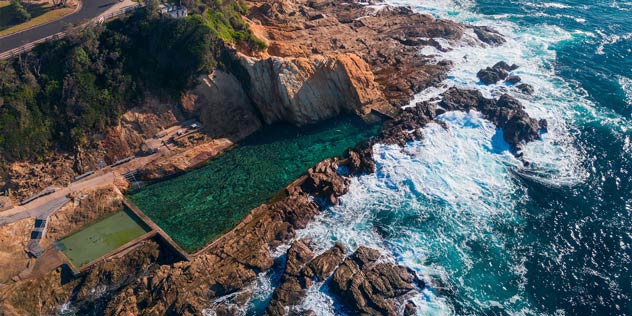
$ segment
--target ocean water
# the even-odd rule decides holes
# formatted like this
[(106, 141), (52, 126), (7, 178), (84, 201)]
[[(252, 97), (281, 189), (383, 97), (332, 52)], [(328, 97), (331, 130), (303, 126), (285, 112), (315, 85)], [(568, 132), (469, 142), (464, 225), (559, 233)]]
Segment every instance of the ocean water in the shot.
[[(478, 113), (447, 113), (440, 118), (448, 123), (448, 131), (432, 123), (424, 130), (424, 141), (410, 143), (403, 148), (376, 144), (377, 173), (354, 179), (349, 193), (341, 198), (341, 204), (327, 210), (297, 235), (314, 238), (322, 250), (341, 240), (352, 248), (365, 244), (380, 249), (394, 261), (412, 267), (428, 282), (429, 288), (415, 298), (419, 315), (632, 315), (632, 177), (632, 90), (632, 2), (610, 0), (545, 2), (517, 0), (387, 0), (390, 4), (411, 6), (417, 11), (470, 24), (493, 26), (509, 40), (500, 47), (454, 47), (447, 54), (425, 48), (422, 53), (455, 61), (455, 67), (441, 87), (422, 92), (416, 99), (427, 99), (451, 86), (478, 89), (491, 98), (507, 90), (521, 100), (532, 117), (548, 119), (550, 128), (541, 140), (528, 144), (523, 150), (525, 159), (533, 163), (525, 167), (511, 155), (499, 131)], [(476, 71), (501, 60), (520, 65), (515, 73), (536, 88), (533, 97), (516, 93), (503, 84), (482, 87), (476, 77)], [(341, 314), (324, 286), (311, 290), (302, 308), (315, 310), (318, 315)], [(262, 274), (257, 295), (266, 297), (271, 291), (270, 274)]]

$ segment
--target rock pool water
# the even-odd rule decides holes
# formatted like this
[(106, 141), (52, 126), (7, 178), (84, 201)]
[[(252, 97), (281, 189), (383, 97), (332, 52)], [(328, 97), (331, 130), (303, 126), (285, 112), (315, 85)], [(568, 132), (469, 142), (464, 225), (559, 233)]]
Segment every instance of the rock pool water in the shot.
[(129, 197), (138, 207), (178, 243), (184, 249), (190, 252), (195, 251), (223, 233), (231, 229), (253, 208), (267, 201), (278, 191), (304, 173), (309, 168), (325, 158), (340, 155), (347, 149), (377, 133), (379, 125), (368, 125), (356, 118), (347, 117), (328, 121), (317, 125), (298, 128), (287, 125), (276, 125), (266, 127), (246, 140), (236, 148), (227, 152), (200, 168), (171, 179), (149, 185)]

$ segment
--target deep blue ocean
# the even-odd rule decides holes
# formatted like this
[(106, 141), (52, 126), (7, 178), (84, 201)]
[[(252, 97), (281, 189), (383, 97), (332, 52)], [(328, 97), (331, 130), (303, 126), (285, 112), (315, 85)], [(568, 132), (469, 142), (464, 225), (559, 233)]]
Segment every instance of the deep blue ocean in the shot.
[[(507, 91), (519, 99), (533, 117), (548, 119), (550, 131), (524, 148), (524, 158), (532, 163), (526, 168), (512, 156), (499, 131), (477, 113), (447, 113), (441, 117), (449, 126), (448, 131), (432, 123), (425, 129), (423, 141), (410, 143), (403, 149), (393, 146), (375, 145), (378, 172), (353, 180), (350, 192), (341, 199), (341, 204), (328, 210), (300, 233), (298, 237), (312, 237), (325, 249), (338, 239), (352, 246), (367, 245), (380, 249), (399, 263), (412, 267), (428, 282), (429, 288), (412, 299), (417, 303), (419, 315), (632, 315), (632, 143), (632, 1), (586, 0), (546, 2), (515, 0), (388, 0), (390, 4), (410, 6), (420, 12), (465, 23), (491, 26), (503, 34), (509, 41), (500, 47), (456, 45), (446, 54), (427, 47), (421, 53), (455, 61), (455, 67), (441, 87), (422, 92), (416, 100), (428, 99), (451, 86), (478, 89), (491, 98)], [(515, 72), (536, 89), (533, 96), (522, 95), (504, 85), (482, 86), (476, 77), (476, 71), (501, 60), (520, 65)], [(303, 307), (314, 309), (320, 316), (337, 314), (336, 304), (327, 293), (326, 286), (312, 288)], [(261, 275), (255, 294), (263, 298), (270, 294), (271, 274)]]

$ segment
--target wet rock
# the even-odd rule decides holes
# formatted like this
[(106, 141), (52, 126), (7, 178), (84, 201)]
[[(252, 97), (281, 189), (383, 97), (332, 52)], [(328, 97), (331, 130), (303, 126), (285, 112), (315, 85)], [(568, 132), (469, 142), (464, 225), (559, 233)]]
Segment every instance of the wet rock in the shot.
[(493, 29), (489, 27), (485, 26), (473, 26), (472, 29), (480, 41), (488, 44), (493, 46), (497, 46), (502, 44), (506, 42), (506, 41), (502, 35)]
[[(519, 67), (515, 65), (509, 65), (505, 62), (501, 61), (494, 65), (495, 66), (485, 68), (480, 70), (477, 74), (477, 76), (484, 84), (488, 85), (493, 84), (499, 81), (507, 79), (509, 75), (509, 72), (514, 70)], [(516, 78), (512, 78), (512, 80), (516, 80)]]
[(347, 166), (350, 174), (355, 175), (370, 174), (375, 172), (375, 162), (373, 159), (373, 142), (369, 141), (364, 141), (354, 148), (348, 150), (346, 154), (348, 158)]
[(395, 144), (402, 146), (410, 141), (422, 139), (423, 135), (421, 130), (424, 126), (435, 118), (437, 114), (437, 108), (435, 104), (425, 102), (421, 102), (412, 107), (406, 108), (397, 118), (384, 123), (381, 132), (381, 136), (380, 143)]
[(271, 316), (286, 315), (289, 306), (300, 305), (306, 294), (306, 289), (312, 286), (313, 280), (322, 281), (329, 277), (333, 271), (344, 258), (346, 253), (346, 246), (337, 243), (334, 247), (315, 258), (310, 246), (309, 239), (302, 239), (293, 243), (289, 250), (288, 249), (286, 268), (282, 277), (282, 284), (276, 288), (266, 309), (265, 314)]
[(346, 259), (334, 273), (332, 277), (332, 290), (340, 296), (345, 305), (364, 315), (396, 315), (396, 302), (403, 296), (416, 288), (415, 281), (417, 277), (408, 268), (384, 261), (377, 251), (361, 246), (352, 256)]
[(514, 75), (507, 77), (506, 82), (512, 84), (516, 84), (522, 80), (521, 77)]
[(534, 93), (534, 89), (531, 85), (524, 83), (523, 83), (515, 87), (524, 94), (531, 95)]
[(287, 252), (287, 257), (285, 270), (284, 277), (288, 277), (290, 276), (297, 277), (301, 275), (301, 270), (305, 264), (314, 258), (314, 254), (310, 246), (310, 239), (302, 239), (295, 241)]
[(547, 132), (548, 130), (548, 122), (544, 119), (540, 119), (538, 122), (538, 124), (540, 128), (543, 132)]
[(485, 99), (479, 91), (469, 90), (463, 90), (456, 88), (450, 88), (444, 95), (440, 105), (447, 110), (455, 110), (468, 111), (472, 109), (480, 111), (483, 115), (497, 126), (503, 129), (503, 138), (514, 148), (523, 143), (532, 141), (538, 139), (542, 123), (537, 120), (530, 117), (524, 110), (520, 102), (507, 94), (502, 95), (498, 100)]
[(304, 275), (309, 278), (314, 278), (319, 281), (323, 281), (329, 277), (342, 261), (346, 255), (347, 251), (346, 247), (342, 244), (338, 242), (333, 248), (325, 252), (314, 259), (307, 265), (303, 274)]
[(302, 185), (302, 189), (306, 192), (310, 193), (315, 196), (320, 198), (330, 205), (336, 205), (338, 202), (338, 198), (348, 192), (349, 179), (338, 174), (338, 162), (334, 159), (328, 159), (319, 163), (314, 167), (308, 170), (307, 178)]
[(501, 61), (497, 63), (491, 68), (497, 69), (501, 69), (504, 70), (508, 72), (518, 69), (520, 67), (515, 64), (510, 65), (503, 61)]
[(405, 306), (404, 309), (404, 316), (412, 316), (417, 315), (417, 311), (416, 310), (417, 306), (412, 301), (408, 301)]
[(305, 311), (303, 315), (306, 316), (315, 316), (317, 315), (315, 311), (311, 309), (306, 311)]

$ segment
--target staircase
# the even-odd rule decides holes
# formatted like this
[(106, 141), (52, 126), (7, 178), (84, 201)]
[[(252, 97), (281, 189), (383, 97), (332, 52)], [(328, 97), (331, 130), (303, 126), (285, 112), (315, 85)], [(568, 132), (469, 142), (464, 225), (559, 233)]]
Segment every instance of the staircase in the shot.
[(138, 169), (136, 169), (123, 174), (122, 174), (125, 179), (132, 185), (132, 189), (137, 190), (139, 190), (142, 186), (142, 182), (138, 181), (137, 178), (139, 172)]

